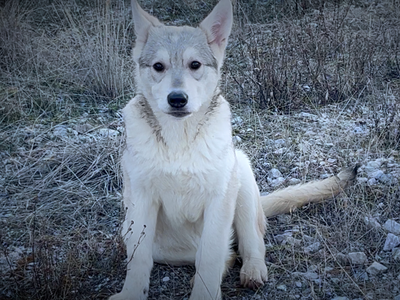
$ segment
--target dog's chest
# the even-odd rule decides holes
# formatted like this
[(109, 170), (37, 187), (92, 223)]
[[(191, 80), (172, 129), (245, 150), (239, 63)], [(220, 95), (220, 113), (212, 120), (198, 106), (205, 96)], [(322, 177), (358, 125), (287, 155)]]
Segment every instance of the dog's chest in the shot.
[(132, 158), (134, 161), (135, 170), (137, 177), (142, 183), (153, 195), (153, 200), (159, 202), (161, 208), (165, 218), (169, 220), (170, 224), (178, 226), (186, 222), (195, 223), (202, 218), (204, 210), (210, 202), (220, 198), (227, 186), (234, 161), (234, 155), (233, 148), (228, 144), (224, 149), (198, 144), (194, 144), (189, 149), (180, 152), (157, 148), (148, 148), (146, 152), (135, 152)]

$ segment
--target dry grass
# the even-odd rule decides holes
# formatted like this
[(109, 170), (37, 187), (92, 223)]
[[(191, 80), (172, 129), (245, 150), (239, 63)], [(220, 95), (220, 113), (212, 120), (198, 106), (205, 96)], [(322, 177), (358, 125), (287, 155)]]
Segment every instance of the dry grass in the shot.
[[(9, 1), (0, 3), (0, 278), (0, 299), (104, 299), (121, 288), (125, 270), (124, 250), (119, 237), (121, 182), (119, 166), (119, 155), (123, 139), (123, 124), (118, 112), (133, 93), (132, 63), (130, 57), (133, 38), (129, 1)], [(268, 170), (275, 166), (288, 178), (307, 180), (334, 173), (342, 167), (359, 162), (363, 163), (380, 158), (386, 159), (382, 166), (388, 172), (399, 172), (393, 165), (399, 164), (400, 138), (400, 14), (398, 1), (235, 1), (235, 26), (227, 53), (221, 87), (232, 105), (234, 112), (234, 133), (243, 140), (238, 144), (250, 155), (261, 190), (268, 191), (272, 189), (267, 177)], [(311, 205), (291, 215), (272, 219), (266, 237), (270, 281), (264, 288), (254, 292), (241, 288), (238, 281), (239, 263), (235, 265), (223, 283), (223, 294), (230, 299), (288, 299), (296, 295), (303, 299), (331, 299), (336, 295), (376, 299), (390, 298), (399, 293), (396, 277), (400, 271), (400, 263), (392, 260), (390, 254), (381, 251), (385, 238), (383, 229), (370, 229), (364, 222), (364, 216), (375, 216), (381, 223), (390, 218), (400, 221), (400, 194), (397, 181), (392, 184), (356, 185), (340, 199), (321, 205)], [(183, 299), (190, 294), (189, 280), (194, 271), (192, 267), (155, 266), (151, 282), (151, 299)], [(169, 24), (197, 24), (217, 1), (180, 1), (142, 1), (147, 9)], [(337, 261), (336, 254), (363, 250), (370, 261), (386, 261), (390, 269), (384, 276), (361, 280), (362, 269)], [(274, 236), (291, 229), (295, 238), (301, 241), (301, 247), (276, 243)], [(320, 281), (293, 279), (293, 272), (311, 271), (320, 274)], [(317, 252), (305, 253), (300, 249), (314, 242), (322, 244)], [(299, 113), (310, 112), (316, 117)], [(301, 288), (293, 284), (301, 281)]]

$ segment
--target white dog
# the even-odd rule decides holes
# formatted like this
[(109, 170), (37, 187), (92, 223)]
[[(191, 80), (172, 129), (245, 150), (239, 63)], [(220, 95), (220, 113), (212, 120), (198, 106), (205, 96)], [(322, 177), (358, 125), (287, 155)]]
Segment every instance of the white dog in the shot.
[(237, 238), (239, 251), (243, 262), (240, 274), (241, 283), (245, 286), (254, 287), (261, 285), (267, 280), (267, 268), (265, 264), (265, 247), (263, 238), (267, 216), (288, 212), (306, 203), (321, 201), (337, 194), (351, 182), (356, 173), (356, 169), (348, 169), (328, 179), (292, 187), (261, 197), (248, 159), (244, 153), (235, 149), (232, 143), (231, 116), (229, 105), (220, 93), (218, 86), (225, 49), (231, 29), (233, 16), (230, 0), (221, 0), (197, 28), (165, 26), (157, 19), (147, 13), (133, 0), (132, 4), (134, 25), (137, 38), (133, 54), (136, 65), (137, 94), (123, 110), (126, 127), (126, 147), (122, 159), (124, 182), (124, 203), (126, 210), (126, 218), (123, 225), (123, 233), (127, 249), (128, 263), (126, 279), (122, 291), (109, 299), (146, 299), (148, 295), (150, 273), (154, 262), (176, 265), (194, 264), (196, 269), (190, 299), (221, 299), (220, 285), (231, 254), (231, 242), (234, 234)]

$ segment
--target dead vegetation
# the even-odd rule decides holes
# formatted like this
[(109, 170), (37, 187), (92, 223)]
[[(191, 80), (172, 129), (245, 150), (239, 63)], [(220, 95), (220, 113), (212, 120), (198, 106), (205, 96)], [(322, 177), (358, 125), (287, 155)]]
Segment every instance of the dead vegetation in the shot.
[[(270, 281), (265, 287), (255, 292), (241, 288), (238, 280), (239, 260), (223, 282), (223, 291), (226, 299), (331, 299), (337, 296), (368, 299), (392, 298), (400, 293), (400, 262), (389, 252), (382, 251), (386, 236), (383, 228), (371, 228), (364, 219), (371, 216), (382, 225), (388, 218), (399, 221), (400, 135), (400, 20), (399, 1), (235, 1), (236, 23), (228, 49), (221, 88), (233, 106), (233, 128), (238, 146), (250, 154), (261, 190), (268, 191), (276, 188), (268, 172), (278, 167), (287, 185), (292, 179), (307, 180), (336, 173), (341, 167), (362, 162), (361, 179), (345, 196), (322, 205), (312, 205), (291, 215), (272, 219), (266, 237)], [(134, 38), (128, 1), (9, 1), (0, 3), (0, 278), (0, 299), (104, 299), (121, 288), (125, 270), (124, 251), (119, 237), (121, 182), (119, 166), (119, 155), (123, 138), (123, 125), (119, 111), (134, 92), (130, 52)], [(191, 267), (155, 266), (151, 283), (150, 299), (185, 299), (190, 293), (189, 281), (195, 270)], [(143, 1), (144, 7), (169, 24), (195, 24), (211, 10), (216, 1)], [(367, 266), (375, 260), (387, 265), (388, 269), (383, 275), (365, 277), (365, 266), (352, 265), (340, 260), (338, 253), (346, 254), (355, 251), (364, 252), (368, 258)], [(376, 179), (366, 171), (370, 165), (387, 176)], [(275, 237), (290, 232), (289, 242), (281, 243)], [(317, 243), (319, 249), (308, 252), (303, 249)], [(306, 279), (303, 273), (318, 275)]]

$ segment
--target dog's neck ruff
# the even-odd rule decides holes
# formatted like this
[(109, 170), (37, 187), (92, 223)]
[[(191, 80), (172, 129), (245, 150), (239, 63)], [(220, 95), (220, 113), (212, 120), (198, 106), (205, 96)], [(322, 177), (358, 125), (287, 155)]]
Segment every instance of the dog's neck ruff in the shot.
[[(152, 129), (157, 141), (167, 146), (166, 140), (163, 134), (163, 130), (170, 130), (162, 126), (153, 111), (148, 101), (143, 94), (138, 94), (139, 99), (137, 103), (140, 113), (141, 117), (146, 120), (147, 123)], [(207, 123), (221, 103), (221, 98), (220, 100), (221, 92), (217, 89), (214, 95), (206, 108), (204, 113), (201, 110), (195, 113), (191, 116), (186, 120), (181, 120), (183, 126), (188, 126), (188, 124), (193, 123), (189, 118), (198, 118), (200, 119), (195, 124), (196, 128), (193, 135), (192, 142), (194, 142), (202, 129)], [(199, 117), (199, 114), (204, 114)], [(187, 130), (184, 131), (187, 132)]]

